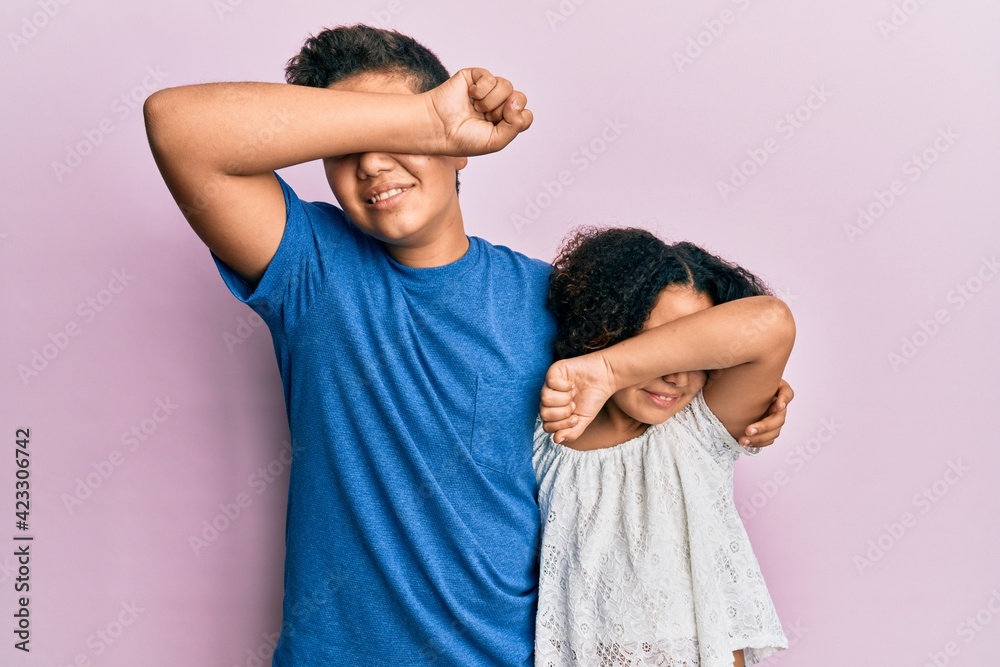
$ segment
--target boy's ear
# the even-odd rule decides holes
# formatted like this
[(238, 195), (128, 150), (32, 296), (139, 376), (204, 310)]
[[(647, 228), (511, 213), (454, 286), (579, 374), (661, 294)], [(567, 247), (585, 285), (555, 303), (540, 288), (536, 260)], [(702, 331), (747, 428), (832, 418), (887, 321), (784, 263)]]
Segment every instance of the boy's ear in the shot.
[(453, 158), (455, 161), (455, 166), (457, 172), (465, 168), (468, 163), (468, 157), (457, 157)]

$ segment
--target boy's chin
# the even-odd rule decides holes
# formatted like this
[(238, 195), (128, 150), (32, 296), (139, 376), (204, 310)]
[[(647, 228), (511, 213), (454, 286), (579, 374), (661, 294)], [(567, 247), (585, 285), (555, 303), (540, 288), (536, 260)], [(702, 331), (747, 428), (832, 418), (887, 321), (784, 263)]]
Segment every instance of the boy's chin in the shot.
[(418, 247), (420, 245), (416, 240), (419, 236), (420, 229), (416, 229), (409, 232), (403, 232), (396, 230), (384, 231), (380, 230), (374, 233), (368, 234), (380, 240), (385, 245), (403, 249)]
[(369, 225), (359, 226), (364, 233), (386, 244), (401, 247), (409, 247), (417, 245), (416, 241), (420, 236), (423, 229), (419, 224), (395, 224), (391, 225)]

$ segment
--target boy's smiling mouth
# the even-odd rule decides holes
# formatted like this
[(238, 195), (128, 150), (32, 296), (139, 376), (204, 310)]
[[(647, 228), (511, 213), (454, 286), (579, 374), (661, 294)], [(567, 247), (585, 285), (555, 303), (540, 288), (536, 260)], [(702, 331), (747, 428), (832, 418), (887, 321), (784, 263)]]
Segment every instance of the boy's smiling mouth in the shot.
[(403, 196), (411, 190), (413, 186), (399, 183), (387, 183), (382, 185), (375, 187), (366, 192), (363, 200), (366, 207), (377, 209), (385, 209), (390, 208), (396, 204)]

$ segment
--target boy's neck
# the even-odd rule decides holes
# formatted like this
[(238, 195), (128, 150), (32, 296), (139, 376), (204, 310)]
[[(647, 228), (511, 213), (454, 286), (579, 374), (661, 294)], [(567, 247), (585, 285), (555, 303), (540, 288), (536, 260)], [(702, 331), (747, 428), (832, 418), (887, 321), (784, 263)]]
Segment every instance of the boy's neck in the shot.
[(426, 242), (416, 245), (394, 245), (382, 241), (382, 246), (389, 255), (400, 264), (413, 268), (427, 268), (443, 266), (459, 260), (466, 254), (470, 247), (470, 242), (465, 232), (463, 224), (460, 220), (457, 224), (451, 224), (438, 236)]

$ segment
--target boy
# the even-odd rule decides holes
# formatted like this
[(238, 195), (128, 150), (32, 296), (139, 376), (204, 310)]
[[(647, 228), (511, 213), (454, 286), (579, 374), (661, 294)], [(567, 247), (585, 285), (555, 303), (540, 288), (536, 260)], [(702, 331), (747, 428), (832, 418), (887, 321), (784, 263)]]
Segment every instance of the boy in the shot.
[[(165, 182), (193, 229), (207, 245), (229, 289), (268, 323), (282, 376), (293, 449), (286, 531), (285, 591), (282, 630), (272, 664), (287, 667), (330, 665), (531, 665), (539, 521), (530, 448), (541, 386), (552, 359), (553, 320), (544, 307), (549, 265), (466, 234), (458, 201), (458, 174), (470, 156), (498, 151), (532, 124), (525, 97), (507, 81), (481, 69), (463, 69), (451, 77), (432, 53), (404, 35), (361, 26), (325, 30), (310, 38), (285, 69), (289, 85), (261, 83), (204, 84), (166, 89), (152, 94), (143, 107), (151, 148)], [(340, 208), (323, 202), (304, 203), (273, 170), (320, 158)], [(765, 445), (784, 421), (784, 411), (773, 411), (754, 442)]]

